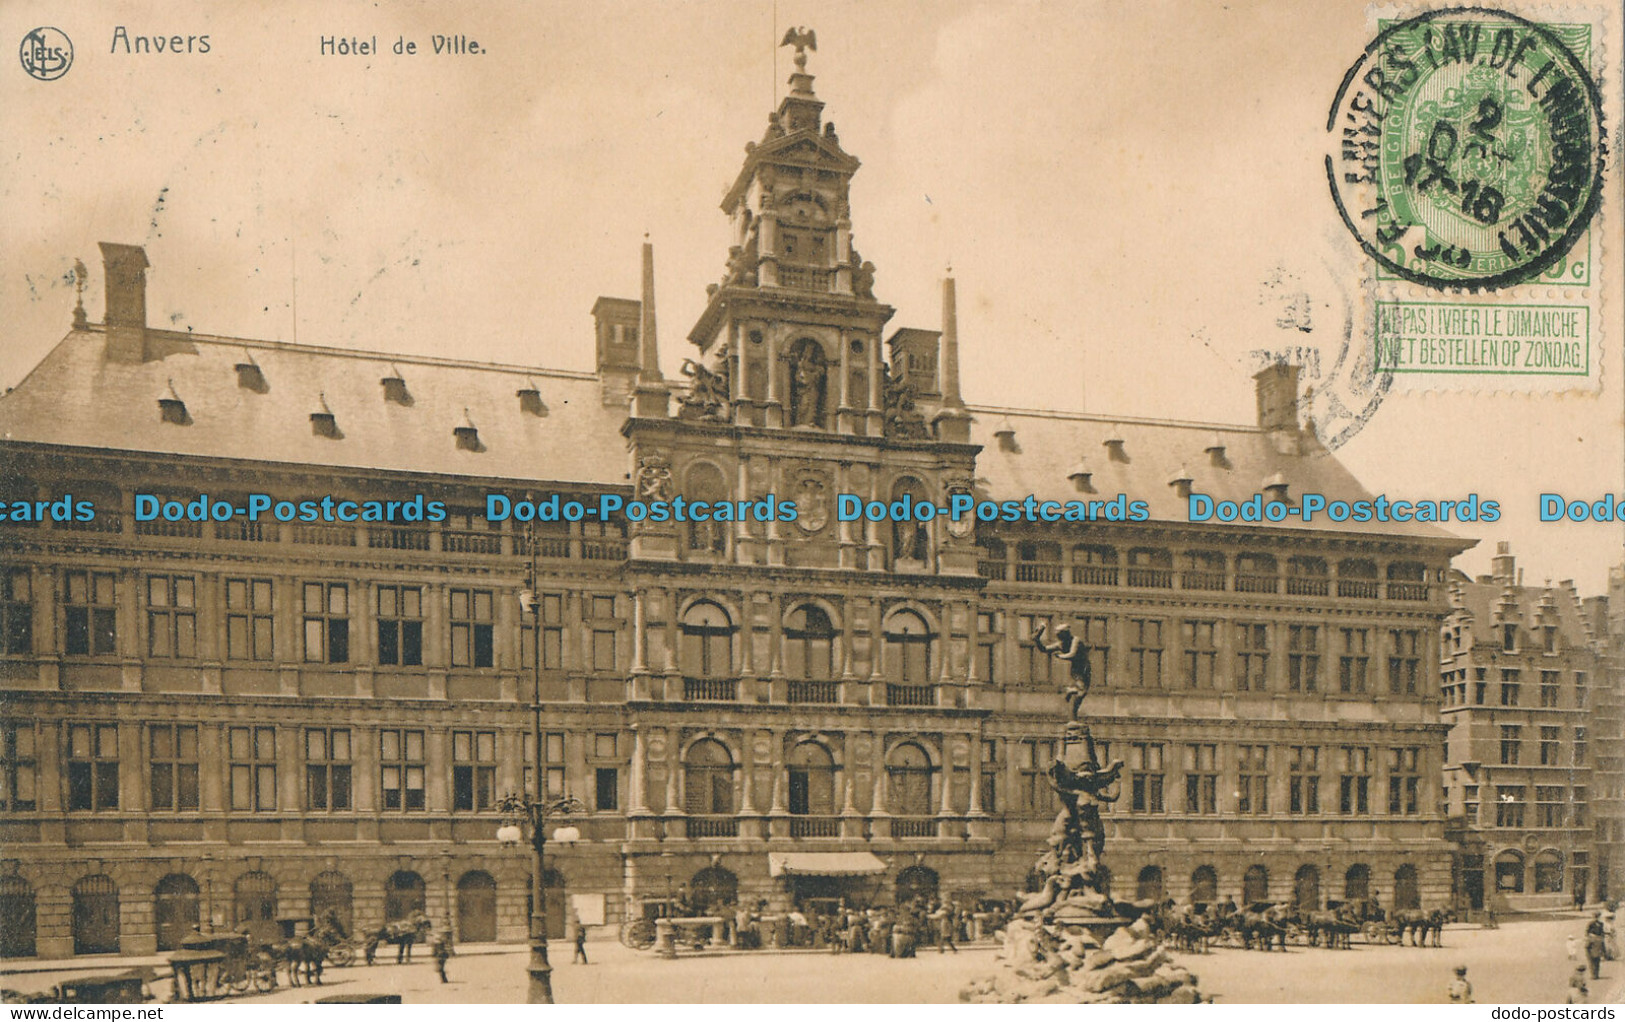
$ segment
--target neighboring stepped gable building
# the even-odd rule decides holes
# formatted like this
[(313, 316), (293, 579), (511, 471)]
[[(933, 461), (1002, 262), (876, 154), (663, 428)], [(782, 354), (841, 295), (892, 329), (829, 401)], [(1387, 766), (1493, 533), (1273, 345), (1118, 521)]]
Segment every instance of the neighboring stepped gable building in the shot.
[(1454, 837), (1460, 844), (1457, 872), (1458, 907), (1476, 912), (1486, 909), (1541, 910), (1619, 895), (1620, 744), (1622, 739), (1619, 676), (1608, 653), (1607, 599), (1581, 599), (1570, 581), (1526, 587), (1508, 543), (1501, 542), (1490, 573), (1471, 580), (1457, 572), (1448, 588), (1452, 607), (1442, 630), (1442, 717), (1450, 724), (1444, 778)]
[[(1031, 642), (1036, 623), (1065, 620), (1091, 648), (1093, 732), (1126, 766), (1107, 855), (1121, 896), (1312, 902), (1380, 895), (1385, 904), (1445, 903), (1452, 860), (1437, 795), (1444, 735), (1433, 676), (1449, 558), (1470, 545), (1428, 525), (1188, 525), (1185, 494), (1369, 497), (1299, 421), (1296, 368), (1278, 365), (1258, 374), (1259, 424), (1245, 427), (980, 407), (962, 402), (952, 280), (945, 283), (941, 330), (886, 329), (894, 311), (876, 298), (875, 268), (853, 251), (848, 186), (854, 171), (802, 66), (722, 204), (736, 228), (726, 271), (689, 338), (698, 350), (684, 382), (660, 374), (649, 248), (641, 301), (601, 297), (594, 307), (597, 371), (576, 373), (160, 331), (146, 324), (142, 249), (105, 244), (106, 321), (76, 326), (0, 405), (5, 500), (94, 499), (95, 520), (0, 527), (4, 790), (0, 792), (0, 936), (6, 955), (169, 949), (199, 919), (272, 933), (277, 917), (338, 914), (357, 925), (427, 909), (467, 941), (520, 939), (526, 930), (529, 852), (496, 842), (501, 794), (528, 788), (531, 664), (541, 661), (546, 791), (580, 798), (579, 841), (549, 844), (548, 918), (615, 925), (682, 885), (699, 909), (766, 900), (772, 910), (911, 897), (1008, 898), (1021, 887), (1057, 808), (1045, 779), (1064, 707), (1055, 663)], [(518, 602), (531, 560), (527, 529), (482, 517), (486, 492), (798, 502), (796, 521), (544, 525), (535, 536), (539, 636)], [(1145, 500), (1151, 521), (1074, 524), (838, 522), (834, 494), (874, 497)], [(136, 521), (135, 493), (439, 501), (445, 522)]]
[(1619, 900), (1625, 893), (1625, 562), (1610, 569), (1607, 601), (1586, 601), (1594, 622), (1601, 615), (1606, 617), (1608, 677), (1598, 694), (1593, 714), (1593, 776), (1597, 885), (1594, 894), (1600, 900)]

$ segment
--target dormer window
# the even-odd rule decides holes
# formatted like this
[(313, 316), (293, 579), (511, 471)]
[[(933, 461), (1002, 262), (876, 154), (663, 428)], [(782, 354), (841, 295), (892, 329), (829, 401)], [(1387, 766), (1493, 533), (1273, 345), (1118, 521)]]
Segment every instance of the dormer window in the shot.
[(1192, 492), (1193, 477), (1182, 465), (1178, 472), (1169, 481), (1169, 485), (1174, 488), (1178, 496), (1182, 498), (1188, 498)]
[(1068, 473), (1068, 478), (1078, 492), (1092, 492), (1092, 473), (1087, 464), (1080, 462)]
[(994, 433), (1000, 449), (1007, 452), (1018, 452), (1015, 429), (1008, 419), (1004, 419)]
[(162, 422), (180, 425), (188, 425), (191, 421), (184, 402), (177, 393), (171, 380), (168, 384), (167, 393), (159, 398), (160, 414)]
[(1548, 653), (1557, 653), (1557, 627), (1548, 625), (1542, 629), (1543, 637), (1543, 652)]
[(309, 417), (314, 435), (339, 440), (342, 436), (337, 426), (335, 416), (325, 400), (325, 394), (320, 394), (319, 399), (319, 409), (315, 412), (311, 413)]
[(1517, 646), (1517, 625), (1513, 623), (1502, 624), (1502, 637), (1503, 641), (1502, 648), (1504, 652), (1516, 652)]
[(1204, 451), (1209, 457), (1210, 464), (1216, 467), (1228, 467), (1225, 440), (1216, 433), (1211, 439)]
[(527, 380), (527, 387), (520, 389), (516, 393), (519, 399), (521, 413), (539, 417), (546, 417), (550, 411), (542, 400), (540, 393), (535, 384)]
[(268, 389), (268, 384), (260, 366), (249, 356), (245, 362), (238, 363), (234, 367), (237, 374), (239, 387), (258, 393), (265, 393)]
[(472, 451), (482, 451), (483, 447), (480, 442), (477, 427), (472, 423), (467, 407), (464, 411), (464, 423), (454, 428), (455, 445), (460, 449)]
[(1125, 441), (1119, 430), (1114, 427), (1112, 431), (1102, 442), (1108, 453), (1108, 458), (1113, 461), (1124, 462), (1128, 460), (1125, 448)]
[(391, 365), (391, 375), (384, 377), (380, 381), (384, 391), (384, 397), (386, 401), (401, 405), (409, 405), (413, 403), (405, 381), (396, 368)]
[(1277, 472), (1264, 481), (1263, 487), (1265, 496), (1267, 501), (1284, 503), (1288, 501), (1289, 487), (1287, 481), (1282, 473)]

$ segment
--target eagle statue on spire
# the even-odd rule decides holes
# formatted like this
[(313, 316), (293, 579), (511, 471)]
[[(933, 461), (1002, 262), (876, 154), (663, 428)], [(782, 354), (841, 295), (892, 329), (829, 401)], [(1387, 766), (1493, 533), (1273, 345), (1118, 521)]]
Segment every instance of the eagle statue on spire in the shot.
[(816, 33), (812, 29), (803, 26), (789, 28), (779, 46), (793, 46), (796, 50), (795, 61), (798, 67), (804, 67), (806, 60), (806, 51), (810, 49), (816, 51)]

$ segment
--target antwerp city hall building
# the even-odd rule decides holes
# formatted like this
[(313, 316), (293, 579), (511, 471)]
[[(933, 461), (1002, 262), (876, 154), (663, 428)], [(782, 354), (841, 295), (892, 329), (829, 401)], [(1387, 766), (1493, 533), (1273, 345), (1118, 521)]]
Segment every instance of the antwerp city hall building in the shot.
[[(545, 881), (550, 927), (616, 925), (682, 886), (696, 907), (888, 904), (900, 897), (1009, 898), (1022, 888), (1057, 808), (1045, 777), (1065, 713), (1062, 672), (1032, 640), (1036, 624), (1066, 621), (1089, 647), (1094, 686), (1083, 713), (1124, 771), (1106, 850), (1118, 897), (1315, 903), (1373, 895), (1386, 904), (1445, 904), (1452, 876), (1439, 791), (1444, 737), (1437, 682), (1445, 571), (1467, 543), (1429, 525), (1189, 524), (1185, 498), (1370, 497), (1299, 420), (1297, 369), (1281, 364), (1258, 374), (1258, 422), (1239, 426), (987, 407), (964, 402), (959, 334), (948, 280), (938, 329), (896, 328), (852, 242), (848, 188), (855, 171), (801, 68), (723, 200), (734, 240), (689, 341), (697, 368), (677, 381), (659, 371), (650, 250), (640, 299), (600, 297), (592, 307), (597, 370), (587, 373), (164, 331), (147, 324), (143, 249), (103, 244), (104, 322), (76, 310), (71, 330), (0, 404), (3, 502), (90, 501), (94, 518), (0, 524), (0, 941), (9, 956), (164, 950), (197, 923), (274, 932), (278, 918), (336, 913), (359, 926), (424, 910), (468, 941), (522, 939), (527, 927), (530, 849), (497, 841), (505, 793), (529, 791), (537, 673), (545, 791), (580, 802), (550, 821)], [(796, 501), (793, 522), (487, 521), (487, 495)], [(871, 499), (1144, 500), (1149, 521), (840, 522), (839, 493)], [(168, 499), (440, 501), (444, 521), (172, 521), (138, 514), (138, 493)]]

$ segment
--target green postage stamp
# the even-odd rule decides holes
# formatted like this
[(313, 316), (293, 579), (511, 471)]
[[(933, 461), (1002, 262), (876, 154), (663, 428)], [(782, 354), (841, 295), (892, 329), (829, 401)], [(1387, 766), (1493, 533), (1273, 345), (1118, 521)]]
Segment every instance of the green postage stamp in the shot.
[(1617, 64), (1609, 70), (1600, 16), (1570, 9), (1447, 7), (1416, 14), (1376, 12), (1373, 37), (1341, 82), (1327, 122), (1326, 173), (1338, 214), (1368, 259), (1366, 298), (1358, 339), (1386, 390), (1499, 389), (1534, 392), (1595, 390), (1600, 383), (1606, 323), (1620, 312), (1604, 299), (1622, 283), (1606, 257), (1605, 218), (1618, 208), (1609, 164), (1608, 125), (1617, 122)]

